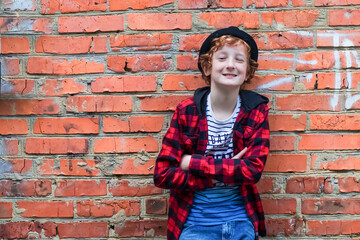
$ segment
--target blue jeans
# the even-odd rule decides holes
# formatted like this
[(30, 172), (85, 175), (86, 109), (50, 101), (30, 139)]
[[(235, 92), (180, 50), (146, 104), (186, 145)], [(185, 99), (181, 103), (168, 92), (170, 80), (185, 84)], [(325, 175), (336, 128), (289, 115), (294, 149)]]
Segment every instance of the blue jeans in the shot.
[(181, 235), (179, 240), (239, 240), (255, 240), (255, 234), (253, 225), (249, 219), (245, 221), (232, 221), (224, 223), (219, 225), (207, 226), (191, 225), (183, 228)]

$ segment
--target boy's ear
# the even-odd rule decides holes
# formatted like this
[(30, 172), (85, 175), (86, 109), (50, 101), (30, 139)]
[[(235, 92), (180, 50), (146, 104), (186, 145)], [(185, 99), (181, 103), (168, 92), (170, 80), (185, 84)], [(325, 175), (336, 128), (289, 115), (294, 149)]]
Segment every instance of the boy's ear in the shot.
[(210, 76), (211, 72), (210, 68), (209, 70), (208, 67), (206, 64), (202, 63), (201, 66), (204, 72), (205, 76)]

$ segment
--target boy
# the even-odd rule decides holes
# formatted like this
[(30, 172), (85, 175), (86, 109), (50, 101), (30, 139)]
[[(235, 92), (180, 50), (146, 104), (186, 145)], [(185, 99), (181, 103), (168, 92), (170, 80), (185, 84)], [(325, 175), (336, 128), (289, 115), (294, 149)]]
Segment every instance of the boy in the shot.
[(168, 221), (168, 239), (192, 240), (249, 239), (253, 240), (265, 235), (264, 213), (255, 183), (260, 179), (269, 150), (269, 138), (267, 98), (251, 91), (242, 90), (243, 83), (251, 79), (257, 67), (258, 50), (255, 42), (251, 36), (235, 27), (230, 27), (213, 32), (204, 42), (200, 50), (198, 66), (205, 79), (211, 86), (196, 90), (193, 97), (182, 102), (177, 106), (168, 131), (164, 137), (161, 150), (157, 159), (154, 174), (154, 182), (157, 187), (171, 189), (170, 194)]

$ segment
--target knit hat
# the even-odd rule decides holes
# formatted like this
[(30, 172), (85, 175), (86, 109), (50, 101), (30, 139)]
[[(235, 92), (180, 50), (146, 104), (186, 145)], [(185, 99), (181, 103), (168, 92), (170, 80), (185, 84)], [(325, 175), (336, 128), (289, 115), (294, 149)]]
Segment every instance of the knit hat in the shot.
[[(258, 48), (256, 43), (252, 37), (247, 33), (237, 28), (237, 27), (232, 26), (230, 27), (218, 30), (209, 35), (205, 40), (202, 45), (200, 49), (199, 56), (206, 53), (210, 50), (211, 46), (211, 41), (216, 38), (218, 38), (224, 35), (229, 35), (240, 38), (241, 39), (247, 43), (250, 47), (250, 58), (257, 62), (258, 58)], [(200, 63), (200, 57), (198, 61), (198, 66), (199, 70), (203, 73), (203, 70)]]

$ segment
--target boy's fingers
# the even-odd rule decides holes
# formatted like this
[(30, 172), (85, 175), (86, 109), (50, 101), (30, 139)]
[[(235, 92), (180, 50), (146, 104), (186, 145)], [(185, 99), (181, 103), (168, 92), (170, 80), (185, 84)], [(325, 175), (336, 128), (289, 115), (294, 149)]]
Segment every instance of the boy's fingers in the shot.
[(245, 148), (233, 157), (233, 159), (240, 159), (245, 153), (247, 149), (247, 147), (245, 147)]

